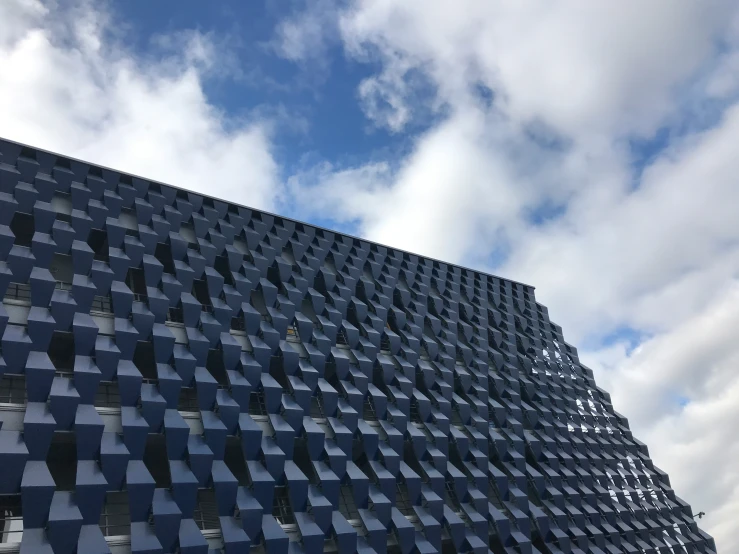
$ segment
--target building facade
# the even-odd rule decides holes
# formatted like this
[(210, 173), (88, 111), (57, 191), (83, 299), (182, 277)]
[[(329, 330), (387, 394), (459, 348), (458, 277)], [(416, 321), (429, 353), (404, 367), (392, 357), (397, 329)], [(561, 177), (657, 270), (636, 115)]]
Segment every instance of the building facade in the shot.
[(0, 141), (0, 336), (0, 552), (72, 554), (132, 553), (385, 553), (711, 553), (713, 540), (698, 528), (688, 505), (680, 499), (621, 416), (536, 298), (532, 287), (7, 141)]

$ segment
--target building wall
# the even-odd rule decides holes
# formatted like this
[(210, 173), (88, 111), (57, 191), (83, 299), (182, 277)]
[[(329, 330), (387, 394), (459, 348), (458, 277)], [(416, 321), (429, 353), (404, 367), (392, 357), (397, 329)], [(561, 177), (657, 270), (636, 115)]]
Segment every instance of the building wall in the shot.
[(611, 403), (536, 298), (531, 287), (5, 141), (0, 141), (0, 333), (0, 551), (72, 553), (127, 552), (340, 552), (712, 552), (712, 539), (697, 528), (688, 505), (679, 499)]

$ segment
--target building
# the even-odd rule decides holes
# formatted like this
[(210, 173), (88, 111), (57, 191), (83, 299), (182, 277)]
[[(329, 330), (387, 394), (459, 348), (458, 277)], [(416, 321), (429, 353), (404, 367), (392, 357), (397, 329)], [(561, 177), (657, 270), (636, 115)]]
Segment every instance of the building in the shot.
[(696, 526), (690, 507), (679, 499), (603, 391), (528, 286), (7, 141), (0, 141), (0, 335), (0, 552), (72, 554), (177, 552), (360, 553), (506, 552), (511, 553), (708, 553), (715, 550), (712, 539)]

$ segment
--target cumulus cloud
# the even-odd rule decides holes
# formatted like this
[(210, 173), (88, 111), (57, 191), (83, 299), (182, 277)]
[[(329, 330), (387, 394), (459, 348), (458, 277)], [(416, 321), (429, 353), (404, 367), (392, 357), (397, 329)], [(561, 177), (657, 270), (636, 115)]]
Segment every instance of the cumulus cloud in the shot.
[[(678, 493), (709, 515), (704, 521), (722, 552), (739, 551), (734, 531), (739, 517), (739, 474), (730, 466), (739, 444), (734, 432), (739, 380), (734, 336), (739, 268), (739, 225), (732, 209), (739, 204), (735, 144), (739, 143), (739, 82), (733, 76), (739, 54), (739, 6), (727, 0), (700, 4), (678, 1), (600, 3), (527, 1), (508, 3), (468, 0), (464, 5), (425, 1), (358, 0), (335, 13), (347, 54), (374, 69), (356, 92), (370, 122), (395, 134), (413, 130), (413, 124), (433, 113), (436, 121), (419, 135), (410, 137), (411, 154), (362, 166), (324, 166), (293, 177), (289, 185), (309, 216), (314, 208), (351, 222), (367, 237), (432, 256), (472, 264), (536, 286), (538, 297), (596, 372), (596, 378), (613, 392), (614, 407), (630, 418), (636, 434), (646, 440), (657, 464), (667, 470)], [(306, 205), (310, 197), (321, 199), (317, 206)]]
[(210, 102), (203, 90), (203, 76), (219, 70), (221, 55), (209, 37), (197, 32), (185, 32), (156, 38), (161, 56), (145, 57), (132, 50), (96, 3), (56, 4), (30, 0), (15, 0), (0, 3), (0, 117), (5, 137), (194, 190), (228, 198), (258, 207), (273, 209), (279, 192), (278, 169), (272, 155), (269, 123), (259, 119), (230, 120)]

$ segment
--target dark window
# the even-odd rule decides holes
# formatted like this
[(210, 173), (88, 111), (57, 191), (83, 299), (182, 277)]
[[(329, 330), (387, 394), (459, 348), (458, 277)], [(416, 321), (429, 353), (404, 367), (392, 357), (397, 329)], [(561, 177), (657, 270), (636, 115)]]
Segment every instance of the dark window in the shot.
[(252, 391), (250, 395), (249, 414), (254, 415), (267, 415), (267, 411), (265, 401), (264, 390), (258, 390), (256, 391)]
[(94, 400), (94, 405), (97, 407), (113, 407), (120, 408), (121, 404), (119, 390), (117, 382), (106, 382), (104, 381), (99, 383)]
[(194, 412), (199, 411), (199, 406), (197, 400), (197, 393), (195, 388), (189, 387), (182, 387), (180, 393), (177, 409), (181, 411)]
[(223, 351), (219, 349), (209, 349), (206, 365), (207, 369), (220, 385), (227, 386), (229, 384), (223, 359)]
[(15, 543), (20, 543), (22, 538), (23, 528), (21, 501), (21, 494), (15, 494), (13, 495), (0, 495), (0, 544)]
[(147, 440), (143, 460), (149, 472), (154, 479), (157, 488), (169, 488), (171, 485), (171, 479), (166, 447), (165, 436), (160, 434), (149, 434)]
[(218, 515), (215, 493), (213, 490), (198, 490), (197, 504), (193, 514), (193, 518), (200, 530), (220, 530), (220, 521)]
[(369, 396), (367, 396), (364, 401), (363, 412), (363, 419), (367, 421), (377, 421), (377, 416), (373, 405), (371, 401)]
[(99, 525), (104, 536), (113, 536), (130, 535), (130, 512), (128, 496), (127, 492), (110, 491), (106, 493), (106, 498), (101, 515)]
[(29, 284), (13, 283), (9, 283), (8, 287), (5, 293), (4, 299), (15, 300), (15, 301), (26, 302), (30, 303), (31, 299), (31, 290)]
[(353, 494), (351, 485), (347, 483), (341, 485), (339, 501), (339, 512), (348, 520), (358, 520), (360, 517)]
[(161, 243), (157, 243), (155, 252), (155, 256), (159, 262), (163, 265), (164, 272), (171, 275), (175, 275), (175, 270), (171, 248), (170, 244)]
[(148, 342), (138, 341), (133, 358), (133, 361), (145, 380), (156, 381), (158, 377), (154, 352), (154, 348), (152, 343)]
[(74, 372), (75, 352), (74, 338), (72, 334), (67, 332), (54, 331), (48, 350), (48, 355), (58, 372), (66, 373), (70, 373)]
[(396, 505), (398, 509), (403, 515), (407, 516), (411, 516), (415, 515), (409, 496), (406, 484), (398, 481), (396, 487)]
[(21, 212), (16, 212), (9, 227), (15, 236), (15, 244), (21, 246), (30, 247), (32, 244), (32, 240), (34, 233), (34, 217), (33, 215)]
[(293, 512), (291, 507), (286, 486), (276, 486), (274, 492), (273, 515), (280, 524), (285, 525), (294, 524), (295, 520)]
[(27, 403), (25, 380), (25, 376), (11, 375), (5, 374), (7, 375), (0, 376), (0, 403), (23, 404)]
[(94, 259), (97, 260), (107, 262), (108, 260), (109, 250), (108, 246), (107, 233), (101, 230), (96, 229), (92, 229), (88, 238), (88, 244), (94, 253)]
[(310, 413), (311, 417), (316, 418), (324, 418), (325, 416), (323, 407), (322, 396), (318, 394), (314, 394), (311, 398), (311, 404)]
[(47, 455), (46, 461), (50, 472), (56, 485), (56, 490), (69, 491), (75, 491), (77, 464), (77, 457), (76, 440), (74, 435), (70, 433), (55, 433)]
[(212, 304), (210, 296), (208, 291), (207, 282), (203, 280), (195, 279), (193, 282), (192, 293), (196, 300), (205, 306), (209, 306)]
[(60, 168), (67, 169), (71, 169), (71, 167), (70, 160), (66, 158), (61, 157), (57, 157), (55, 165), (55, 167)]
[(147, 294), (145, 276), (143, 270), (140, 268), (129, 268), (126, 279), (126, 284), (133, 293), (134, 295), (134, 300), (139, 301), (146, 301)]
[(19, 155), (19, 158), (24, 158), (36, 161), (36, 151), (28, 147), (23, 147)]
[(226, 443), (226, 447), (225, 451), (224, 460), (228, 468), (237, 480), (240, 486), (249, 486), (249, 479), (243, 452), (242, 447), (241, 439), (234, 437), (229, 437)]

